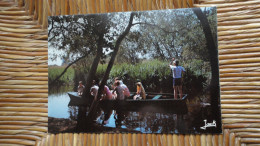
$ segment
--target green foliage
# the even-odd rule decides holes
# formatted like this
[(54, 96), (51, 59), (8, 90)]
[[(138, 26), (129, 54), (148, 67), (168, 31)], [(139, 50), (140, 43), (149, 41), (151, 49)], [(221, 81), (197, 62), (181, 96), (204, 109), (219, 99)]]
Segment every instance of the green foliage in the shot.
[[(48, 71), (49, 83), (56, 79), (58, 75), (59, 76), (62, 73), (65, 68), (64, 66), (58, 67), (60, 66), (52, 66), (48, 68)], [(68, 69), (64, 75), (58, 80), (58, 84), (68, 84), (74, 81), (74, 69), (72, 68), (68, 68)]]
[(199, 76), (200, 75), (206, 76), (210, 79), (211, 70), (210, 69), (210, 63), (202, 60), (203, 59), (192, 59), (190, 60), (189, 60), (185, 62), (183, 62), (184, 67), (185, 66), (195, 73), (195, 75)]
[(110, 74), (110, 75), (112, 78), (117, 77), (122, 77), (126, 75), (131, 77), (135, 79), (146, 80), (147, 78), (157, 76), (162, 79), (166, 77), (166, 76), (170, 74), (170, 70), (167, 62), (162, 62), (158, 60), (146, 60), (148, 61), (144, 61), (135, 65), (130, 64), (126, 63), (118, 64), (114, 65), (114, 66)]
[(207, 81), (207, 77), (202, 75), (202, 74), (199, 75), (195, 72), (188, 68), (187, 67), (183, 80), (183, 86), (185, 93), (188, 93), (193, 95), (189, 97), (195, 97), (199, 95), (203, 95), (201, 94), (204, 93), (207, 86), (206, 81)]

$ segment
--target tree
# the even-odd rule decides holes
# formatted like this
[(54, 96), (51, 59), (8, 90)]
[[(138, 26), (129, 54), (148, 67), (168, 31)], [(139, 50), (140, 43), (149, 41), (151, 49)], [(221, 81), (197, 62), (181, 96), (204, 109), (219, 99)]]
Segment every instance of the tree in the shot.
[(110, 72), (112, 68), (118, 51), (121, 43), (126, 36), (129, 32), (132, 26), (133, 20), (135, 15), (136, 15), (133, 11), (130, 16), (128, 24), (126, 28), (119, 36), (116, 41), (114, 49), (113, 49), (114, 51), (108, 64), (107, 68), (100, 85), (99, 88), (97, 96), (95, 97), (93, 102), (90, 108), (90, 110), (87, 119), (91, 121), (93, 120), (93, 117), (94, 115), (100, 100), (102, 92), (103, 92), (104, 88), (105, 85), (109, 77)]
[[(140, 55), (144, 59), (155, 58), (161, 60), (168, 60), (173, 57), (185, 60), (185, 61), (190, 60), (194, 58), (198, 59), (199, 58), (205, 61), (208, 61), (208, 56), (204, 53), (206, 49), (205, 40), (203, 36), (202, 28), (200, 26), (199, 21), (192, 11), (193, 10), (168, 10), (160, 13), (153, 11), (145, 12), (141, 13), (137, 19), (135, 19), (134, 26), (132, 30), (126, 37), (121, 46), (122, 48), (121, 52), (118, 53), (122, 54), (116, 58), (118, 61), (122, 60), (129, 61), (129, 63), (137, 63), (140, 59)], [(207, 13), (210, 17), (212, 13)]]
[[(91, 55), (95, 55), (94, 61), (92, 62), (91, 67), (88, 73), (86, 81), (86, 87), (84, 91), (83, 97), (87, 98), (89, 96), (89, 92), (91, 87), (92, 80), (93, 80), (100, 60), (103, 54), (103, 48), (111, 47), (112, 43), (108, 40), (112, 38), (108, 34), (105, 38), (105, 35), (109, 33), (111, 25), (111, 22), (108, 14), (102, 14), (97, 15), (89, 15), (87, 18), (83, 15), (63, 16), (59, 16), (49, 17), (49, 47), (55, 48), (57, 50), (61, 50), (65, 52), (62, 57), (70, 62), (71, 62), (64, 70), (62, 74), (57, 77), (51, 84), (52, 84), (56, 81), (66, 72), (67, 68), (81, 60)], [(57, 54), (54, 53), (53, 59), (57, 57)]]
[[(215, 119), (216, 119), (217, 123), (219, 126), (218, 130), (221, 130), (221, 118), (218, 118), (221, 116), (220, 111), (220, 98), (219, 88), (220, 90), (219, 83), (219, 76), (218, 61), (218, 57), (217, 59), (218, 54), (217, 45), (213, 36), (213, 34), (207, 18), (200, 8), (192, 8), (193, 11), (198, 18), (202, 27), (206, 40), (206, 44), (208, 52), (210, 57), (211, 71), (212, 77), (210, 85), (211, 90), (210, 91), (211, 102), (212, 108), (212, 115), (217, 118), (212, 118)], [(216, 11), (216, 9), (213, 10)]]

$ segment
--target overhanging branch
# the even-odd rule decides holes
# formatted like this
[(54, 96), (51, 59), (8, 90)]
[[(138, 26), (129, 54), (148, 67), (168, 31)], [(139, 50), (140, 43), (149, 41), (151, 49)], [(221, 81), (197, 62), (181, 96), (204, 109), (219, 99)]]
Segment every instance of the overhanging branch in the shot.
[(74, 61), (70, 63), (69, 64), (57, 78), (50, 83), (50, 85), (53, 85), (56, 81), (60, 79), (60, 77), (64, 76), (63, 75), (71, 65), (75, 64), (75, 63), (84, 58), (88, 55), (87, 54), (83, 56), (78, 58)]

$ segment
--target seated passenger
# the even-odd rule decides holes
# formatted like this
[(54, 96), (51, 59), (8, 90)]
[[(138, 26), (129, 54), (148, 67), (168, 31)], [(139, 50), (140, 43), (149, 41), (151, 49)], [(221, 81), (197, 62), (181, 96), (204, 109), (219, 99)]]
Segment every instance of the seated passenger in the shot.
[(95, 97), (96, 95), (97, 97), (98, 89), (99, 89), (98, 85), (97, 85), (95, 80), (93, 80), (91, 89), (90, 90), (91, 95)]
[(141, 82), (137, 82), (136, 84), (137, 86), (137, 90), (136, 95), (132, 98), (135, 100), (146, 99), (146, 94), (144, 88), (145, 87), (143, 87)]
[(121, 87), (119, 82), (116, 82), (115, 85), (116, 85), (115, 89), (116, 95), (116, 100), (125, 100), (124, 91), (125, 90)]
[(79, 96), (82, 96), (83, 92), (83, 91), (85, 87), (82, 83), (82, 81), (79, 81), (79, 84), (77, 90)]
[(128, 88), (123, 82), (120, 78), (116, 77), (118, 78), (115, 78), (115, 82), (119, 82), (121, 87), (124, 89), (124, 95), (126, 98), (130, 97), (130, 92)]
[(103, 94), (103, 98), (102, 99), (108, 100), (112, 100), (113, 98), (113, 96), (108, 87), (105, 85), (104, 87)]

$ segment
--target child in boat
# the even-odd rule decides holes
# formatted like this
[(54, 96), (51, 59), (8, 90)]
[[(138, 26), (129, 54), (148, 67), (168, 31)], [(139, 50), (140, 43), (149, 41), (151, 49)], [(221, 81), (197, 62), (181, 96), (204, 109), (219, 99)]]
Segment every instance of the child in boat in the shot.
[(82, 83), (82, 81), (79, 81), (79, 84), (77, 89), (79, 97), (80, 96), (82, 96), (83, 92), (83, 91), (85, 87)]
[(114, 91), (116, 92), (116, 100), (125, 100), (124, 91), (125, 90), (121, 87), (119, 82), (116, 82), (115, 84), (116, 86)]
[(146, 94), (144, 88), (145, 87), (143, 87), (141, 82), (137, 82), (136, 84), (137, 86), (137, 90), (136, 95), (132, 98), (135, 100), (146, 99)]
[(91, 95), (95, 97), (97, 95), (99, 87), (97, 86), (99, 85), (97, 85), (95, 80), (93, 80), (91, 89), (90, 90)]

